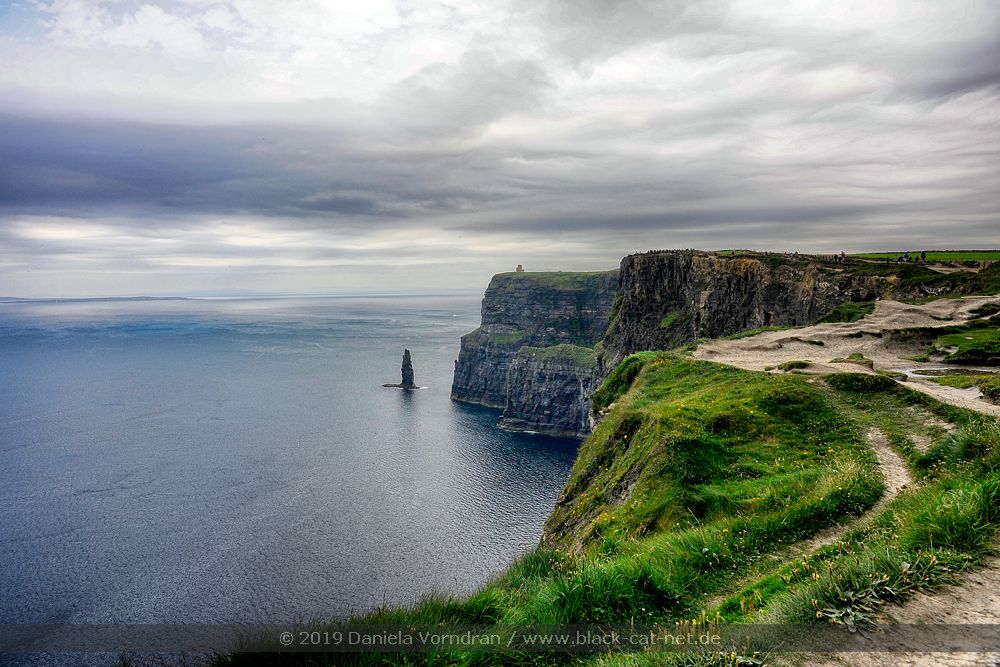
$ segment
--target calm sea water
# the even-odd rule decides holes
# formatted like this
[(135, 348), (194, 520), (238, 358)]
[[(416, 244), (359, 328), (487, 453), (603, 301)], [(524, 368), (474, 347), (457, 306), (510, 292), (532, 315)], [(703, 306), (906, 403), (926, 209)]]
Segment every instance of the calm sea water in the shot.
[[(433, 591), (469, 592), (535, 544), (576, 454), (575, 442), (499, 432), (496, 413), (450, 402), (450, 383), (460, 335), (478, 326), (478, 295), (406, 297), (0, 303), (0, 623), (281, 622), (339, 616), (385, 604), (407, 603)], [(382, 382), (398, 382), (403, 346), (412, 350), (419, 392), (381, 388)]]

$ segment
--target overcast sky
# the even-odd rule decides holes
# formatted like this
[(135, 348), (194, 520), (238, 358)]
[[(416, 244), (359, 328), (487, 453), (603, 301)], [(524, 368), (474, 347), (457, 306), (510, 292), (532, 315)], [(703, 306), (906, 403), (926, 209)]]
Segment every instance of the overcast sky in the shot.
[(0, 295), (26, 296), (197, 293), (236, 291), (319, 292), (485, 286), (491, 274), (524, 263), (529, 270), (615, 268), (623, 254), (653, 248), (765, 248), (810, 251), (1000, 247), (1000, 4), (994, 0), (718, 1), (509, 0), (445, 3), (398, 0), (149, 0), (0, 0)]

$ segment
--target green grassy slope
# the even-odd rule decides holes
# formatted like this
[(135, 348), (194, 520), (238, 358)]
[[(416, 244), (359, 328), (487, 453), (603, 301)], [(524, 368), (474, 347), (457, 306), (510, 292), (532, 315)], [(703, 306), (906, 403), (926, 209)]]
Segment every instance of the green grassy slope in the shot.
[(960, 324), (932, 329), (915, 328), (906, 330), (906, 335), (927, 337), (933, 341), (925, 353), (915, 359), (922, 361), (937, 361), (952, 364), (991, 366), (1000, 366), (1000, 317), (994, 309), (995, 304), (988, 304), (979, 310), (984, 314)]
[[(750, 372), (670, 354), (642, 353), (627, 358), (593, 398), (608, 411), (605, 419), (584, 444), (560, 502), (547, 525), (545, 545), (526, 555), (479, 592), (465, 599), (430, 598), (408, 609), (382, 609), (354, 621), (363, 623), (456, 624), (556, 624), (586, 622), (673, 622), (706, 612), (726, 622), (869, 623), (872, 609), (948, 579), (980, 558), (1000, 522), (1000, 433), (996, 420), (941, 404), (885, 378), (874, 384), (869, 376), (841, 375), (834, 387), (821, 379)], [(673, 664), (684, 656), (510, 655), (460, 653), (348, 655), (255, 653), (249, 650), (218, 659), (217, 665), (432, 664)], [(920, 481), (869, 522), (855, 519), (875, 504), (883, 489), (877, 462), (863, 435), (871, 427), (880, 427)], [(790, 556), (790, 545), (836, 523), (849, 525), (841, 542), (805, 558)], [(702, 656), (690, 664), (746, 664), (731, 656)], [(917, 440), (933, 444), (922, 453)]]
[(944, 360), (950, 363), (995, 365), (1000, 364), (1000, 327), (974, 329), (943, 335), (938, 338), (935, 345), (938, 349), (947, 350), (955, 350), (948, 353)]
[[(876, 501), (881, 489), (860, 433), (839, 417), (818, 387), (796, 376), (779, 377), (666, 355), (641, 356), (647, 360), (636, 382), (582, 448), (559, 505), (548, 522), (548, 532), (562, 536), (549, 541), (555, 545), (589, 549), (602, 539), (626, 540), (703, 525), (732, 516), (755, 516), (759, 522), (777, 510), (789, 534), (775, 539), (796, 539), (846, 514), (859, 513)], [(785, 519), (794, 512), (802, 512), (802, 525), (789, 524)], [(823, 485), (837, 481), (843, 492), (831, 493)]]

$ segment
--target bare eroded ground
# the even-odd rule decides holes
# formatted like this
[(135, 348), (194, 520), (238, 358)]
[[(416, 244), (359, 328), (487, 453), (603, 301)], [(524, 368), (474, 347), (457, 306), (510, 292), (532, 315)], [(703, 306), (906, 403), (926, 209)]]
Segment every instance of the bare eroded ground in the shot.
[[(892, 331), (921, 327), (943, 327), (960, 323), (970, 318), (970, 311), (983, 304), (1000, 302), (997, 296), (939, 300), (921, 305), (911, 305), (889, 300), (877, 301), (875, 312), (855, 323), (833, 323), (769, 332), (734, 340), (719, 340), (702, 343), (692, 355), (697, 358), (753, 370), (766, 370), (791, 360), (803, 360), (811, 363), (803, 372), (816, 373), (891, 371), (906, 374), (908, 387), (926, 393), (943, 402), (1000, 417), (1000, 407), (982, 398), (978, 388), (960, 389), (939, 385), (913, 373), (914, 371), (945, 368), (946, 364), (930, 362), (915, 362), (906, 358), (923, 352), (924, 348), (914, 342), (901, 341)], [(858, 352), (872, 364), (833, 360), (844, 359)]]

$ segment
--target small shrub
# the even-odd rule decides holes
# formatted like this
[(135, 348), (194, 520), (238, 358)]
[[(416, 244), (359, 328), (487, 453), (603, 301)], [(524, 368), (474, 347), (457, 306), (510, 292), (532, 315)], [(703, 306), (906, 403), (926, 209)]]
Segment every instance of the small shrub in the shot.
[(995, 403), (1000, 403), (1000, 375), (983, 377), (976, 383), (985, 398)]
[(988, 302), (971, 310), (970, 314), (976, 317), (980, 317), (985, 318), (1000, 313), (1000, 302)]
[(838, 305), (828, 314), (818, 321), (822, 323), (854, 322), (861, 319), (866, 315), (873, 313), (875, 308), (875, 304), (872, 300), (867, 302), (846, 302)]
[(678, 312), (672, 312), (662, 318), (659, 324), (660, 328), (667, 329), (671, 328), (675, 324), (679, 321), (682, 315)]
[(843, 373), (828, 376), (827, 381), (832, 387), (840, 391), (856, 393), (871, 393), (894, 390), (898, 385), (893, 379), (882, 375), (855, 373)]
[(877, 613), (888, 597), (893, 597), (887, 586), (889, 578), (882, 575), (871, 575), (868, 581), (859, 586), (851, 586), (849, 582), (833, 584), (831, 593), (825, 606), (820, 606), (816, 613), (817, 618), (824, 618), (832, 623), (844, 625), (852, 632), (874, 625)]

